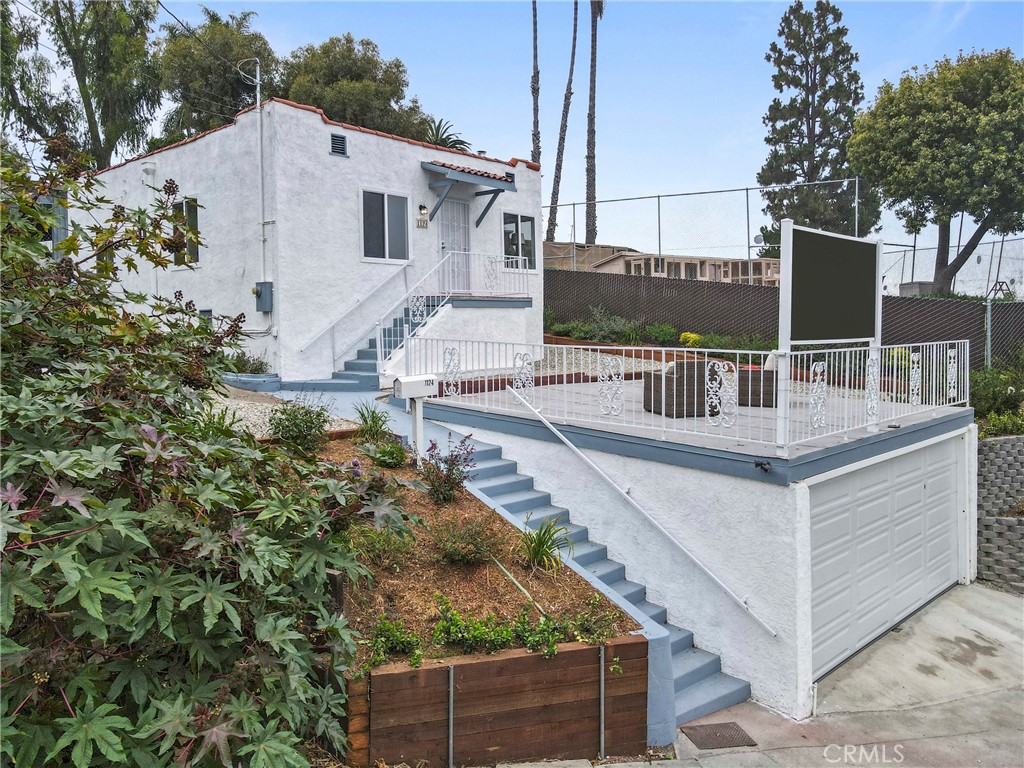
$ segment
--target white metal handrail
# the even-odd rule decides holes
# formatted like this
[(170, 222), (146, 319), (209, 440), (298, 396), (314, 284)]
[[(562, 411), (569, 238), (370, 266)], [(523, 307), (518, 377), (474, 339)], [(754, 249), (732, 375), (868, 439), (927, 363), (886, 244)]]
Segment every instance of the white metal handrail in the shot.
[(406, 373), (437, 375), (445, 404), (492, 412), (521, 413), (518, 402), (505, 391), (509, 383), (550, 420), (661, 440), (698, 436), (726, 446), (746, 443), (783, 449), (860, 430), (870, 432), (911, 415), (969, 402), (969, 345), (967, 341), (807, 350), (785, 353), (735, 350), (553, 345), (416, 337), (405, 348)]
[(622, 488), (594, 462), (584, 454), (536, 409), (511, 387), (507, 387), (507, 391), (513, 395), (520, 403), (528, 409), (564, 444), (568, 447), (605, 481), (628, 503), (673, 544), (692, 562), (740, 606), (774, 638), (778, 633), (770, 627), (749, 605), (746, 597), (741, 598), (703, 563), (700, 559), (675, 538)]

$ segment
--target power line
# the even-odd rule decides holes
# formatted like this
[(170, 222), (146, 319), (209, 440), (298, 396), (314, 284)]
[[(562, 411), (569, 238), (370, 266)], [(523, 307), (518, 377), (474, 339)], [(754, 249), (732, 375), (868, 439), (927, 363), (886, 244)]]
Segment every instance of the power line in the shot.
[(200, 37), (184, 22), (171, 12), (161, 0), (157, 0), (158, 5), (176, 21), (189, 35), (203, 46), (208, 51), (238, 73), (244, 78), (250, 77), (243, 73), (237, 65), (229, 61), (211, 47)]

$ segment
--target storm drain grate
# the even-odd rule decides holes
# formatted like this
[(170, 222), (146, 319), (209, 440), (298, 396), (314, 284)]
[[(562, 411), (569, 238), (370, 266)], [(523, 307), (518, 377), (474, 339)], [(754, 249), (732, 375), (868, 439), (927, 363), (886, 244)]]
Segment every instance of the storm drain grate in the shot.
[(727, 748), (745, 746), (756, 746), (756, 742), (735, 722), (728, 722), (689, 726), (679, 726), (681, 730), (697, 748), (702, 750)]

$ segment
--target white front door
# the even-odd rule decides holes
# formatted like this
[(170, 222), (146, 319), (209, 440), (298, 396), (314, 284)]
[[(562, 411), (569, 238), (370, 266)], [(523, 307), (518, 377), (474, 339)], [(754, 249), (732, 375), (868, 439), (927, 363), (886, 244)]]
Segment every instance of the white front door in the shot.
[(818, 678), (937, 595), (958, 581), (958, 536), (959, 486), (965, 482), (961, 438), (953, 437), (811, 486), (812, 660), (814, 678)]
[(470, 241), (469, 203), (461, 201), (448, 199), (443, 203), (439, 212), (439, 231), (442, 257), (449, 253), (454, 253), (442, 275), (443, 285), (453, 292), (468, 292), (470, 288), (470, 263), (469, 259)]

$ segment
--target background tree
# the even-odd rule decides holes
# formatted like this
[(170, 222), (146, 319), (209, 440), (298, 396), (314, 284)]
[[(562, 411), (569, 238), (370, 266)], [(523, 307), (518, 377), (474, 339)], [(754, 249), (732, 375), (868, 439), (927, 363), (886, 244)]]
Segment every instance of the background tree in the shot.
[[(929, 222), (939, 227), (933, 291), (943, 296), (949, 293), (953, 279), (988, 231), (1004, 234), (1024, 230), (1024, 64), (1008, 49), (988, 53), (960, 54), (954, 62), (945, 57), (932, 68), (904, 74), (898, 85), (884, 82), (873, 105), (858, 117), (850, 144), (850, 159), (856, 171), (880, 186), (884, 201), (893, 207), (909, 233), (919, 233)], [(974, 232), (950, 260), (950, 223), (958, 213), (967, 214), (978, 224)]]
[(533, 103), (533, 123), (531, 161), (539, 164), (541, 159), (541, 145), (539, 119), (540, 79), (538, 57), (538, 33), (537, 10), (537, 0), (533, 0), (532, 5), (533, 56), (533, 73), (531, 79), (531, 92)]
[[(761, 186), (819, 182), (853, 177), (846, 154), (857, 108), (864, 100), (863, 86), (855, 65), (859, 58), (847, 40), (847, 28), (841, 25), (842, 13), (827, 0), (818, 0), (811, 12), (798, 0), (787, 9), (780, 22), (777, 41), (773, 41), (764, 59), (775, 67), (772, 83), (781, 96), (773, 99), (762, 121), (768, 129), (765, 141), (772, 149), (756, 178)], [(764, 190), (765, 211), (775, 223), (761, 232), (769, 243), (778, 245), (778, 221), (789, 216), (798, 224), (859, 236), (871, 231), (879, 219), (879, 196), (862, 184), (857, 230), (854, 213), (855, 184), (847, 183)]]
[(421, 108), (416, 97), (406, 101), (408, 78), (405, 64), (398, 58), (382, 60), (377, 44), (368, 39), (356, 41), (350, 33), (340, 37), (333, 37), (319, 45), (307, 45), (296, 50), (285, 63), (284, 90), (290, 100), (320, 107), (329, 118), (418, 140), (425, 140), (430, 118)]
[(236, 113), (255, 103), (255, 87), (250, 80), (255, 73), (254, 62), (242, 66), (249, 80), (237, 68), (238, 62), (259, 57), (261, 66), (262, 96), (266, 98), (279, 94), (281, 68), (280, 61), (264, 36), (251, 28), (256, 13), (247, 11), (225, 18), (209, 8), (202, 8), (205, 20), (199, 27), (186, 29), (175, 20), (162, 26), (166, 35), (160, 55), (163, 87), (173, 106), (163, 120), (163, 136), (159, 143), (169, 143), (230, 122)]
[[(90, 156), (99, 168), (109, 165), (115, 151), (131, 152), (144, 146), (147, 127), (160, 101), (159, 70), (151, 50), (150, 31), (156, 16), (156, 4), (147, 0), (112, 0), (108, 2), (77, 2), (73, 0), (34, 0), (35, 19), (24, 15), (15, 21), (11, 5), (5, 0), (1, 11), (4, 28), (3, 74), (0, 78), (0, 95), (5, 122), (19, 125), (36, 138), (44, 139), (65, 133), (77, 147)], [(71, 82), (57, 86), (53, 63), (39, 52), (39, 30), (45, 30), (53, 45), (57, 65), (71, 72)]]
[(451, 123), (441, 119), (429, 119), (425, 142), (434, 145), (447, 148), (467, 151), (472, 147), (469, 142), (461, 138), (460, 134), (455, 132)]
[(578, 0), (574, 0), (573, 7), (573, 22), (570, 58), (568, 74), (564, 98), (554, 170), (552, 179), (551, 202), (549, 209), (549, 215), (545, 240), (549, 242), (554, 240), (557, 226), (558, 202), (562, 167), (570, 106), (573, 93), (572, 88), (576, 50), (578, 23)]
[(604, 0), (591, 0), (591, 39), (590, 80), (586, 158), (586, 194), (587, 198), (585, 220), (585, 244), (595, 244), (597, 235), (596, 182), (596, 102), (597, 34), (598, 22), (603, 16), (605, 5)]

